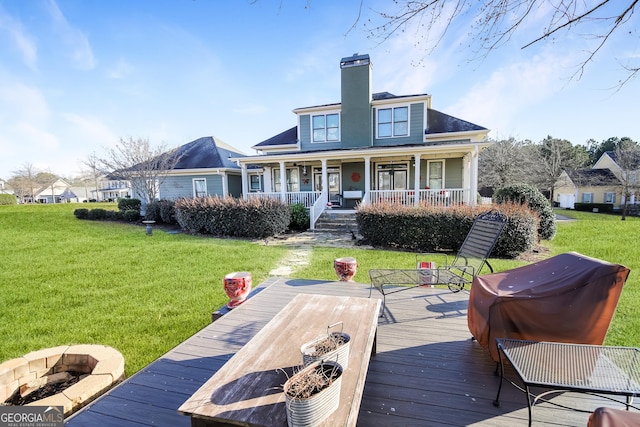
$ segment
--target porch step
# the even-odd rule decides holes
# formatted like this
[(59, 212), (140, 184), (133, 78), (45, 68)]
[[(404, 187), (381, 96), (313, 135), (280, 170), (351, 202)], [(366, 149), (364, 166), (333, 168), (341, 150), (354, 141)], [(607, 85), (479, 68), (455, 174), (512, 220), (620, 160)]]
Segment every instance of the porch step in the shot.
[(358, 228), (354, 211), (325, 210), (320, 216), (316, 222), (315, 227), (315, 231), (351, 231), (357, 234)]

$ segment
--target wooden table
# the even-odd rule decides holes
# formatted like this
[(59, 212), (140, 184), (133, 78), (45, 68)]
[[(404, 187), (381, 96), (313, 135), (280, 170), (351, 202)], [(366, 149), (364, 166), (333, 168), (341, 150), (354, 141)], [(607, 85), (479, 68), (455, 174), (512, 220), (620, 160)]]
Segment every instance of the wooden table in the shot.
[[(625, 405), (628, 409), (634, 396), (640, 395), (640, 349), (636, 348), (550, 342), (542, 342), (497, 338), (496, 342), (500, 358), (500, 370), (501, 380), (494, 406), (500, 406), (500, 393), (504, 376), (504, 366), (503, 355), (509, 362), (524, 385), (524, 391), (527, 398), (529, 417), (529, 426), (531, 426), (533, 405), (545, 396), (566, 391), (593, 394), (617, 395), (626, 397)], [(537, 395), (531, 394), (530, 387), (539, 387), (547, 390)]]
[(212, 377), (178, 409), (180, 413), (191, 416), (191, 426), (212, 426), (228, 424), (250, 426), (287, 426), (285, 399), (282, 387), (295, 368), (302, 364), (301, 345), (327, 333), (328, 325), (342, 321), (345, 333), (351, 336), (348, 367), (343, 373), (339, 408), (324, 422), (322, 426), (355, 426), (371, 354), (375, 354), (375, 344), (380, 300), (353, 297), (299, 294), (260, 331)]

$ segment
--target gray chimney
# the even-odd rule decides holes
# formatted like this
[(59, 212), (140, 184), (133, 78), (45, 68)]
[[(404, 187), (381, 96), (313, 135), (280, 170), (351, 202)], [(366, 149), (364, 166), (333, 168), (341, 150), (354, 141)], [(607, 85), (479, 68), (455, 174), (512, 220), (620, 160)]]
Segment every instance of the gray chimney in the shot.
[(372, 142), (372, 118), (371, 107), (372, 95), (371, 84), (372, 66), (369, 55), (354, 54), (350, 57), (343, 58), (340, 63), (341, 73), (341, 138), (342, 146), (353, 148), (370, 146)]

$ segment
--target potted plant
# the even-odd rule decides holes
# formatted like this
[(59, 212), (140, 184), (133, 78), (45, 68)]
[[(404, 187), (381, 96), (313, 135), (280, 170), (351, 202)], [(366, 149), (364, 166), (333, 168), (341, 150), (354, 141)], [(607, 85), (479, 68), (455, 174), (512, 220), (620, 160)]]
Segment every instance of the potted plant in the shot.
[[(350, 346), (350, 335), (342, 331), (343, 322), (338, 322), (327, 327), (327, 335), (322, 336), (312, 341), (306, 343), (301, 346), (301, 351), (303, 359), (303, 365), (306, 366), (316, 361), (325, 360), (329, 360), (337, 362), (346, 369), (348, 366), (348, 361)], [(341, 328), (339, 332), (331, 332), (331, 329), (341, 324)]]
[(343, 369), (341, 365), (332, 361), (316, 361), (304, 368), (287, 380), (284, 385), (287, 419), (289, 427), (312, 427), (320, 424), (339, 407), (340, 399), (340, 392)]

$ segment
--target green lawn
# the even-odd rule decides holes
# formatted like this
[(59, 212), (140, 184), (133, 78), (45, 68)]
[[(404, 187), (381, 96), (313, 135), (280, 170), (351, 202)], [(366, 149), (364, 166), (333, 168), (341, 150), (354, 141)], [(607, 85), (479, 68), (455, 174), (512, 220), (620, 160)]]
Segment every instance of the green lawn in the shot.
[[(258, 245), (248, 241), (197, 237), (184, 234), (168, 234), (155, 229), (152, 237), (146, 236), (143, 227), (117, 223), (81, 221), (73, 217), (73, 209), (87, 204), (0, 206), (0, 335), (3, 344), (0, 348), (0, 361), (16, 357), (33, 350), (62, 344), (95, 343), (113, 346), (125, 355), (128, 376), (137, 371), (209, 323), (211, 313), (228, 301), (222, 289), (222, 277), (231, 271), (251, 271), (255, 285), (263, 281), (288, 251), (284, 247)], [(560, 211), (580, 220), (559, 223), (557, 238), (548, 245), (551, 254), (572, 251), (626, 265), (632, 270), (607, 339), (608, 344), (640, 346), (640, 318), (634, 314), (640, 302), (637, 274), (640, 262), (639, 251), (633, 241), (640, 233), (640, 218), (629, 218), (625, 222), (614, 216)], [(319, 248), (313, 250), (309, 265), (295, 273), (296, 278), (334, 280), (333, 259), (350, 255), (358, 259), (359, 266), (355, 281), (368, 283), (367, 270), (371, 268), (399, 267), (414, 268), (416, 256), (411, 253), (379, 250)], [(490, 260), (498, 271), (524, 264), (511, 260)], [(99, 205), (115, 209), (115, 205)]]

